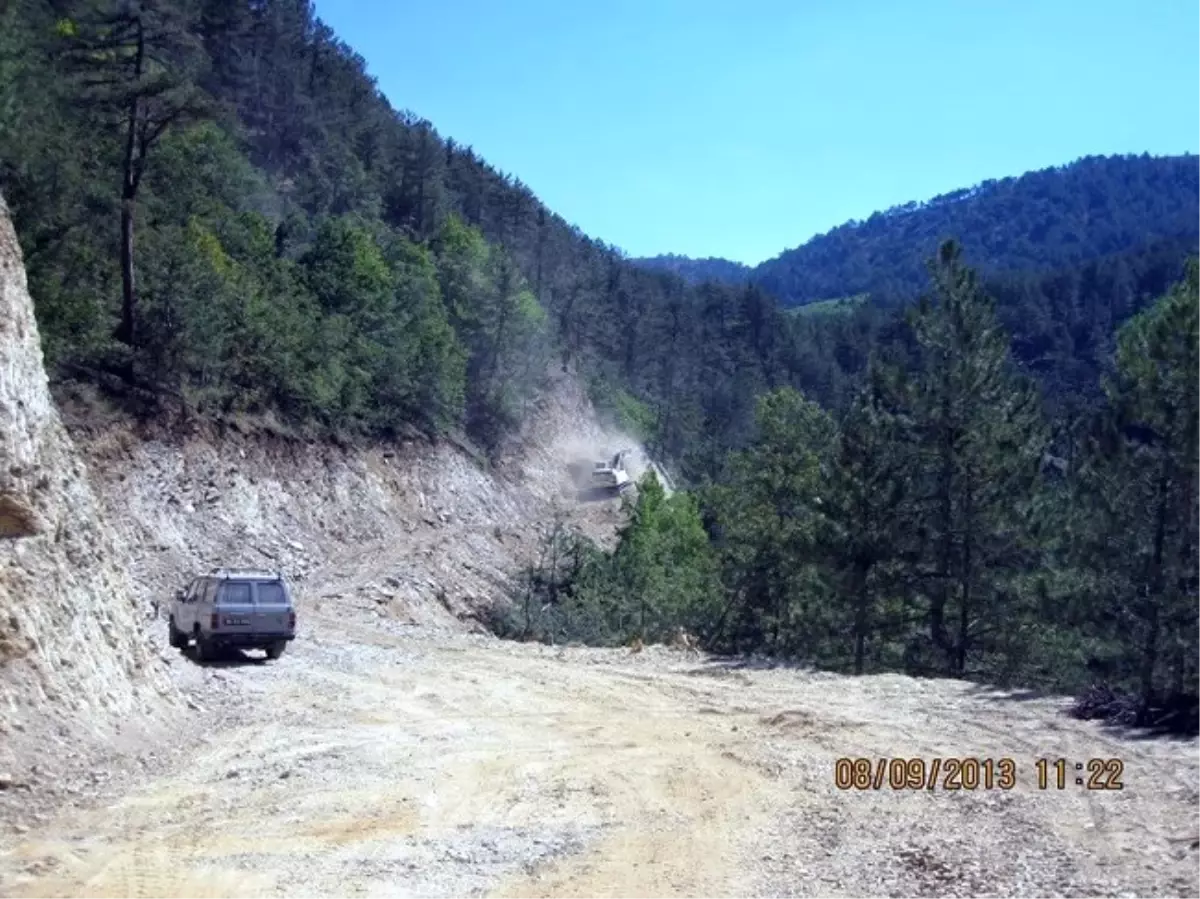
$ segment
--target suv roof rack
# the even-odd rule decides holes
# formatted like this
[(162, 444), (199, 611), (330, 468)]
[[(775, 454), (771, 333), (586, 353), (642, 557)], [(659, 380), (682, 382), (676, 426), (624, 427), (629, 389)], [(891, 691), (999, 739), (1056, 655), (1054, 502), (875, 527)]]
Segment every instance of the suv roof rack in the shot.
[(209, 576), (223, 579), (236, 578), (255, 578), (271, 580), (282, 580), (281, 574), (277, 571), (266, 569), (242, 568), (215, 568), (210, 570)]

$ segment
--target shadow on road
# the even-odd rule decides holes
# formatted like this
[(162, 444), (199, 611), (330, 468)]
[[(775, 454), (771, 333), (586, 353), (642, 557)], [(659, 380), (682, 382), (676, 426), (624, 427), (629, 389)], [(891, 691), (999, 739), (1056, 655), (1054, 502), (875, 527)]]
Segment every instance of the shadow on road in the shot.
[(193, 645), (180, 652), (198, 666), (208, 668), (233, 668), (265, 664), (268, 660), (264, 653), (260, 655), (250, 655), (245, 651), (238, 649), (228, 649), (221, 652), (216, 658), (201, 660), (197, 658), (196, 649)]
[[(1062, 707), (1062, 714), (1077, 720), (1095, 721), (1111, 736), (1131, 740), (1171, 739), (1176, 740), (1194, 740), (1200, 733), (1200, 704), (1194, 694), (1175, 694), (1139, 714), (1136, 699), (1131, 695), (1114, 692), (1100, 685), (1095, 685)], [(968, 691), (975, 697), (991, 702), (1018, 703), (1033, 700), (1065, 700), (1061, 694), (1033, 689), (1013, 689), (974, 683)]]

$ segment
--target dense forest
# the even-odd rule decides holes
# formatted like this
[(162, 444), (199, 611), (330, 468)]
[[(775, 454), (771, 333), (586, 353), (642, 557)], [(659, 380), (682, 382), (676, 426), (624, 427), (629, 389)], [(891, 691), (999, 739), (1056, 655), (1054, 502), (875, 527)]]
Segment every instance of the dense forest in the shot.
[[(756, 649), (862, 672), (890, 668), (1078, 688), (1093, 675), (1136, 695), (1135, 715), (1149, 721), (1169, 695), (1196, 691), (1196, 285), (1183, 260), (1195, 250), (1196, 160), (1096, 160), (987, 188), (1002, 203), (982, 207), (983, 193), (880, 215), (916, 229), (930, 209), (940, 210), (932, 231), (885, 241), (881, 223), (835, 231), (804, 298), (872, 295), (834, 315), (789, 316), (766, 286), (699, 281), (642, 266), (546, 209), (526, 186), (383, 98), (359, 57), (318, 20), (307, 0), (14, 0), (0, 11), (0, 188), (15, 215), (52, 378), (87, 380), (157, 416), (252, 416), (309, 434), (372, 439), (452, 433), (492, 456), (502, 453), (548, 374), (561, 367), (584, 379), (599, 410), (640, 436), (691, 490), (669, 496), (645, 483), (616, 553), (605, 555), (559, 526), (524, 584), (522, 632), (609, 641), (691, 627), (715, 649)], [(956, 227), (966, 250), (936, 240)]]
[(787, 386), (758, 397), (753, 441), (732, 456), (721, 484), (667, 497), (651, 475), (634, 503), (616, 551), (608, 555), (557, 522), (497, 625), (512, 636), (615, 643), (631, 637), (668, 640), (681, 627), (698, 634), (709, 648), (730, 652), (761, 651), (853, 673), (894, 670), (1082, 692), (1076, 714), (1195, 733), (1197, 727), (1198, 603), (1200, 404), (1200, 283), (1194, 258), (1184, 279), (1120, 327), (1111, 370), (1096, 388), (1102, 400), (1068, 421), (1050, 419), (1037, 387), (1016, 362), (992, 298), (951, 241), (930, 262), (930, 290), (877, 345), (847, 407), (834, 414)]
[(297, 429), (344, 434), (461, 431), (489, 454), (499, 452), (550, 364), (576, 371), (589, 385), (599, 407), (648, 439), (656, 452), (689, 477), (710, 478), (752, 420), (754, 397), (764, 388), (791, 382), (833, 396), (842, 377), (813, 351), (807, 333), (790, 334), (773, 299), (760, 290), (687, 286), (681, 278), (634, 268), (616, 249), (587, 237), (540, 204), (528, 188), (383, 99), (356, 53), (339, 42), (303, 0), (112, 3), (21, 0), (7, 6), (0, 31), (0, 180), (23, 244), (48, 359), (56, 375), (90, 379), (186, 414), (274, 416)]
[(712, 257), (697, 259), (674, 254), (667, 254), (653, 257), (633, 258), (632, 262), (640, 267), (673, 272), (679, 275), (689, 284), (697, 284), (707, 281), (712, 281), (736, 285), (744, 284), (749, 281), (753, 270), (750, 266), (720, 258)]
[(1200, 238), (1200, 158), (1195, 156), (1161, 157), (1141, 156), (1086, 157), (1067, 165), (982, 183), (921, 202), (914, 202), (876, 213), (863, 222), (850, 221), (752, 268), (720, 259), (693, 260), (675, 254), (636, 260), (641, 266), (678, 272), (690, 281), (755, 282), (789, 306), (867, 293), (884, 305), (910, 299), (924, 286), (925, 274), (920, 261), (931, 255), (942, 240), (953, 236), (988, 276), (1076, 268), (1095, 259), (1166, 243), (1194, 247)]
[(1089, 157), (1069, 165), (987, 183), (923, 203), (912, 203), (873, 216), (866, 222), (851, 222), (754, 268), (718, 259), (693, 260), (673, 255), (633, 260), (640, 267), (677, 273), (690, 283), (766, 290), (797, 315), (787, 322), (790, 341), (797, 348), (788, 363), (788, 381), (831, 408), (841, 408), (849, 400), (847, 385), (863, 374), (868, 352), (880, 334), (890, 330), (897, 311), (912, 303), (926, 284), (925, 261), (945, 237), (953, 237), (977, 268), (1011, 338), (1015, 361), (1038, 382), (1052, 417), (1077, 413), (1101, 400), (1100, 379), (1111, 356), (1118, 327), (1181, 277), (1183, 262), (1200, 244), (1200, 159), (1194, 156), (1165, 157)]

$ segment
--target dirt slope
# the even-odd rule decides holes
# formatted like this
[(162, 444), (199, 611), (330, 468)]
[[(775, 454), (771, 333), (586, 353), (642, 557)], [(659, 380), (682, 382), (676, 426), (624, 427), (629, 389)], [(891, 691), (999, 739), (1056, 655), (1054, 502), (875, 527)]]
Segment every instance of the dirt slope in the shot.
[(119, 415), (105, 412), (102, 400), (78, 387), (59, 396), (71, 433), (88, 460), (110, 523), (132, 556), (134, 577), (146, 607), (165, 602), (189, 572), (220, 565), (274, 566), (319, 596), (413, 624), (455, 628), (471, 623), (502, 591), (508, 577), (535, 553), (539, 536), (558, 508), (574, 524), (602, 543), (610, 542), (621, 519), (619, 502), (578, 503), (567, 465), (574, 454), (596, 454), (628, 439), (601, 428), (576, 381), (562, 377), (529, 413), (529, 424), (497, 466), (489, 468), (452, 444), (407, 443), (388, 446), (341, 447), (270, 435), (248, 427), (196, 428), (190, 433), (132, 424)]
[(65, 755), (81, 752), (83, 746), (121, 738), (139, 741), (149, 735), (139, 728), (168, 728), (179, 704), (146, 632), (146, 615), (137, 601), (123, 548), (104, 525), (101, 506), (89, 484), (88, 470), (63, 427), (50, 396), (22, 258), (4, 201), (0, 196), (0, 815), (21, 802), (28, 775), (24, 761), (36, 758), (43, 772), (54, 772)]
[[(817, 895), (825, 896), (1196, 895), (1196, 744), (1123, 739), (1060, 715), (1061, 702), (988, 695), (967, 684), (889, 676), (848, 679), (804, 671), (735, 669), (655, 647), (642, 653), (522, 646), (459, 633), (433, 637), (411, 628), (313, 611), (309, 602), (302, 639), (278, 663), (210, 666), (192, 690), (207, 731), (161, 774), (113, 780), (87, 807), (0, 842), (0, 893), (11, 896), (492, 895), (502, 896)], [(1012, 757), (1018, 766), (1014, 790), (951, 791), (837, 790), (833, 770), (838, 757), (951, 756)], [(1122, 758), (1124, 791), (1038, 790), (1036, 758)]]

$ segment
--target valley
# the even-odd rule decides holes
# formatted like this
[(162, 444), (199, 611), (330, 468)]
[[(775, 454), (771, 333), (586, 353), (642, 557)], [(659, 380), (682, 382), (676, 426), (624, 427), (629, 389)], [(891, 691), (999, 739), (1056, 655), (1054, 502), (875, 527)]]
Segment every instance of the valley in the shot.
[[(473, 11), (469, 25), (431, 26), (435, 8), (375, 7), (364, 35), (389, 42), (367, 62), (304, 0), (17, 0), (0, 8), (0, 896), (1200, 896), (1200, 606), (1200, 157), (1165, 124), (1197, 106), (1132, 51), (1166, 58), (1163, 35), (1135, 39), (1097, 12), (1119, 40), (1122, 79), (1148, 76), (1154, 93), (1071, 120), (1066, 96), (1115, 67), (1057, 85), (1034, 63), (1086, 74), (1079, 60), (1115, 58), (1089, 29), (1038, 27), (1058, 44), (1015, 67), (977, 61), (1011, 55), (964, 10), (927, 29), (906, 6), (874, 72), (839, 49), (869, 45), (861, 17), (830, 8), (795, 41), (782, 23), (711, 15), (614, 17), (620, 28), (580, 27), (579, 11)], [(222, 567), (270, 568), (292, 584), (299, 630), (282, 657), (200, 660), (167, 644), (171, 597), (197, 574)], [(617, 203), (629, 231), (590, 236), (495, 159), (518, 159), (521, 141), (570, 203)], [(1059, 151), (1084, 139), (1083, 118), (1167, 151), (1084, 156), (1020, 174), (1049, 151), (1015, 150), (1028, 131)], [(402, 103), (433, 85), (464, 107), (447, 120), (496, 141), (493, 162)], [(757, 265), (672, 254), (635, 258), (609, 240), (640, 232), (646, 247), (792, 247)], [(870, 212), (873, 202), (969, 172), (964, 141), (1010, 174)], [(1022, 75), (1038, 85), (1019, 105), (977, 101), (976, 81)], [(616, 52), (593, 52), (618, 35), (653, 50), (623, 94)], [(812, 35), (827, 41), (840, 75), (805, 79), (784, 70), (814, 60)], [(743, 62), (722, 90), (692, 28)], [(931, 61), (938, 91), (897, 87), (911, 64)], [(256, 589), (223, 625), (252, 627)], [(699, 139), (650, 134), (670, 124), (705, 127)], [(387, 78), (379, 70), (420, 62), (419, 77)], [(830, 227), (825, 209), (868, 216)], [(974, 75), (949, 77), (956, 52)]]

